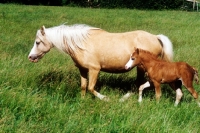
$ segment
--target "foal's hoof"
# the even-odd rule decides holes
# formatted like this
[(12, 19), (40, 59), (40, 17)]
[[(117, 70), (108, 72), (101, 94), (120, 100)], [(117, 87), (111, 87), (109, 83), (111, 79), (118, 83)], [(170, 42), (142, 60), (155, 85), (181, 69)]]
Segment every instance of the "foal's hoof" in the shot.
[(197, 103), (200, 108), (200, 102), (197, 102)]
[(142, 98), (139, 98), (138, 101), (140, 104), (142, 102)]

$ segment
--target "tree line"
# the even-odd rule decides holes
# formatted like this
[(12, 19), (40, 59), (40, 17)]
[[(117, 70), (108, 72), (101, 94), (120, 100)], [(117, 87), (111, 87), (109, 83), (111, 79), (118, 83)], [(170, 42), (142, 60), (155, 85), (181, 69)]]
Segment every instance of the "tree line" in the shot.
[(183, 6), (185, 1), (183, 0), (0, 0), (3, 2), (0, 2), (1, 3), (12, 3), (30, 5), (38, 5), (57, 6), (74, 6), (83, 7), (100, 8), (119, 8), (138, 9), (152, 9), (156, 10), (169, 9), (179, 9)]

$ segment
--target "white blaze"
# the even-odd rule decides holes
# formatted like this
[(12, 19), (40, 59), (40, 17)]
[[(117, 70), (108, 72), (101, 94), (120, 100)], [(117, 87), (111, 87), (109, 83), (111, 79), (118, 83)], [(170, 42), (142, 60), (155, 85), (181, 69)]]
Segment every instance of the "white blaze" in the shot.
[[(133, 66), (134, 60), (131, 59), (131, 56), (128, 62), (126, 63), (126, 65), (125, 65), (125, 69), (130, 69)], [(132, 55), (131, 55), (132, 56)]]
[(29, 54), (29, 56), (34, 55), (37, 53), (36, 49), (36, 45), (35, 43)]

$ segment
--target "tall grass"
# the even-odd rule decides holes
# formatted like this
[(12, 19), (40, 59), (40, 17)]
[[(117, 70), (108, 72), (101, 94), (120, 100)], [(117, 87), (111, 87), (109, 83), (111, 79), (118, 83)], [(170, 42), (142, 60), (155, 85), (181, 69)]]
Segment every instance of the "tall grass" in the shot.
[[(145, 30), (154, 34), (164, 34), (168, 36), (173, 43), (174, 49), (174, 61), (186, 61), (193, 66), (199, 69), (200, 45), (199, 46), (200, 39), (199, 35), (200, 31), (200, 14), (197, 12), (175, 11), (151, 11), (139, 10), (117, 9), (101, 9), (61, 7), (35, 6), (9, 5), (0, 4), (0, 9), (0, 92), (0, 132), (93, 132), (97, 133), (102, 132), (170, 132), (195, 133), (200, 131), (200, 109), (197, 105), (187, 90), (183, 87), (184, 96), (179, 107), (174, 107), (175, 93), (166, 85), (162, 86), (162, 95), (160, 103), (156, 103), (154, 98), (155, 92), (152, 90), (145, 91), (143, 102), (139, 105), (137, 101), (138, 95), (138, 91), (134, 88), (135, 94), (130, 99), (123, 103), (118, 102), (119, 98), (124, 94), (125, 90), (134, 87), (133, 82), (135, 75), (135, 70), (124, 74), (108, 74), (102, 72), (99, 76), (97, 88), (100, 92), (110, 97), (111, 102), (103, 102), (88, 93), (84, 99), (80, 99), (80, 77), (78, 71), (70, 57), (52, 49), (45, 57), (35, 64), (28, 61), (27, 57), (34, 42), (36, 31), (43, 25), (49, 27), (65, 23), (70, 24), (82, 23), (102, 28), (111, 32), (122, 32), (134, 30)], [(200, 91), (199, 85), (194, 85), (196, 90)]]

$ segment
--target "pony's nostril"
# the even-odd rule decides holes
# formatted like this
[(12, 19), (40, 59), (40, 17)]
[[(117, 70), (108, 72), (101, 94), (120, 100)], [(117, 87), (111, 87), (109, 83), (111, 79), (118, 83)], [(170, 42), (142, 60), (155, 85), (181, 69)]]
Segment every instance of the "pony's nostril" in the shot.
[(34, 60), (34, 56), (29, 56), (29, 58), (28, 56), (29, 60)]
[(29, 57), (28, 55), (28, 59), (32, 61), (39, 59), (38, 58), (38, 57), (34, 55), (30, 55)]

